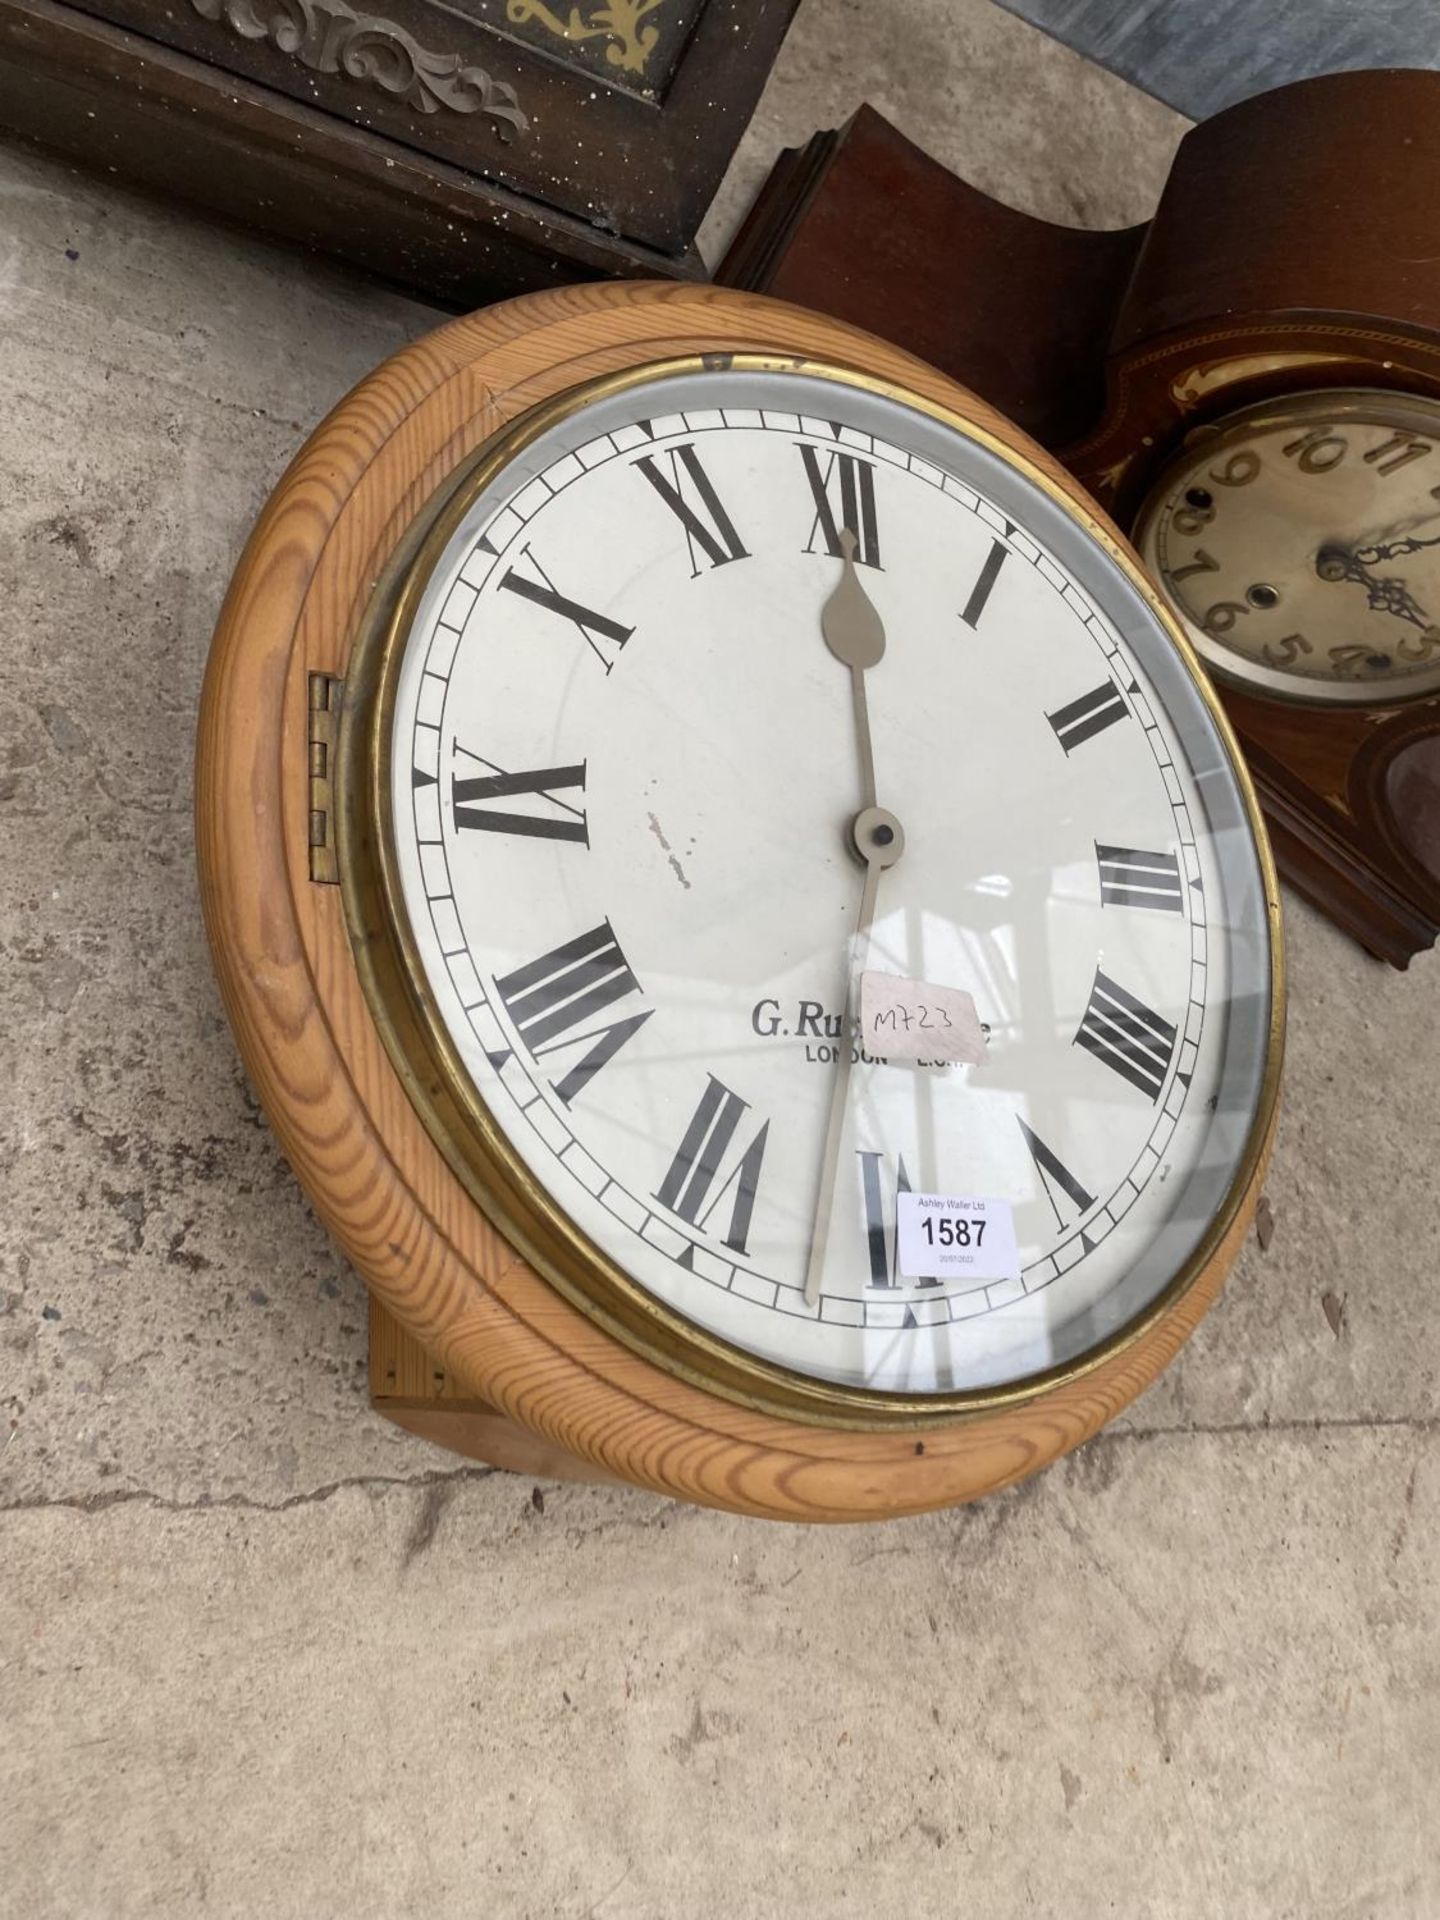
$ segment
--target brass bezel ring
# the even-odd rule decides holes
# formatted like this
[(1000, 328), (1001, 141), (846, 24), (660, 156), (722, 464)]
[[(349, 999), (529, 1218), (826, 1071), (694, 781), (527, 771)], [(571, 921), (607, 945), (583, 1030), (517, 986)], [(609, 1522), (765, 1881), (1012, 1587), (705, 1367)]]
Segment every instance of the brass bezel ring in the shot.
[[(351, 950), (372, 1018), (399, 1079), (432, 1140), (479, 1210), (559, 1295), (631, 1350), (693, 1386), (764, 1414), (844, 1431), (919, 1431), (1035, 1401), (1091, 1372), (1140, 1339), (1189, 1291), (1228, 1233), (1260, 1164), (1279, 1090), (1284, 1024), (1284, 966), (1278, 887), (1256, 795), (1226, 720), (1191, 647), (1174, 618), (1116, 536), (1028, 455), (969, 419), (901, 385), (834, 362), (790, 353), (712, 352), (646, 362), (578, 384), (519, 415), (457, 466), (413, 523), (386, 567), (360, 625), (346, 671), (336, 770), (338, 867)], [(1244, 1152), (1221, 1204), (1188, 1260), (1140, 1313), (1076, 1359), (998, 1387), (930, 1395), (886, 1393), (815, 1379), (756, 1356), (699, 1328), (642, 1288), (578, 1229), (520, 1158), (466, 1072), (429, 989), (402, 899), (390, 816), (391, 732), (399, 664), (424, 588), (469, 506), (519, 453), (554, 426), (598, 400), (656, 380), (720, 369), (810, 375), (888, 398), (933, 419), (1017, 468), (1104, 548), (1174, 642), (1229, 757), (1256, 846), (1268, 923), (1270, 1007), (1265, 1068)]]

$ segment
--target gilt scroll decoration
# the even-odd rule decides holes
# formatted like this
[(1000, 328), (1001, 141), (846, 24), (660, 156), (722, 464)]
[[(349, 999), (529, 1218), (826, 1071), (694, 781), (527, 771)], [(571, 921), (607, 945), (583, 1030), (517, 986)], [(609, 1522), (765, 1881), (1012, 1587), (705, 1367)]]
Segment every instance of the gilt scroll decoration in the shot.
[(537, 21), (556, 37), (574, 43), (597, 38), (605, 39), (605, 60), (627, 73), (643, 74), (660, 34), (655, 24), (641, 25), (644, 18), (665, 0), (612, 0), (603, 5), (572, 6), (565, 18), (542, 0), (508, 0), (507, 17), (514, 26)]

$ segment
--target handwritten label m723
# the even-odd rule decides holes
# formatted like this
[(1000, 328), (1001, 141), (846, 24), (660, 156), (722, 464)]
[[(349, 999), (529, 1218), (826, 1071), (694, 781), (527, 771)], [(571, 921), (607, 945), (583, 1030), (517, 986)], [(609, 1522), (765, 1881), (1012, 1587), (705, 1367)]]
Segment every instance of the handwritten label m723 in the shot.
[(889, 1060), (943, 1062), (980, 1065), (986, 1057), (986, 1036), (971, 994), (961, 989), (931, 985), (886, 973), (866, 971), (861, 974), (860, 1019), (862, 1044), (868, 1052)]

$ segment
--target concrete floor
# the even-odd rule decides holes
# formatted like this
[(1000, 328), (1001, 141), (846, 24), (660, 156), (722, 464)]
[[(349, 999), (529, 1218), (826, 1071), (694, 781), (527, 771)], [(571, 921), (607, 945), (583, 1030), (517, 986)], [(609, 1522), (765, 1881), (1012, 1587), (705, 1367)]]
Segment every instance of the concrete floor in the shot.
[[(635, 1920), (1030, 1914), (1385, 1920), (1440, 1915), (1440, 1529), (1436, 1308), (1440, 1051), (1434, 956), (1396, 976), (1290, 900), (1293, 1001), (1287, 1113), (1270, 1187), (1276, 1238), (1245, 1253), (1224, 1300), (1171, 1373), (1115, 1428), (1034, 1484), (976, 1508), (879, 1530), (795, 1532), (677, 1508), (632, 1492), (532, 1487), (411, 1443), (366, 1409), (363, 1291), (307, 1211), (245, 1085), (211, 980), (195, 899), (189, 818), (192, 726), (209, 629), (245, 531), (294, 448), (337, 394), (433, 317), (412, 303), (33, 156), (0, 147), (0, 1192), (0, 1398), (7, 1412), (0, 1626), (0, 1914), (8, 1916), (587, 1916)], [(1182, 123), (980, 0), (807, 0), (708, 233), (713, 248), (776, 150), (869, 98), (971, 179), (1041, 213), (1104, 224), (1144, 216)]]

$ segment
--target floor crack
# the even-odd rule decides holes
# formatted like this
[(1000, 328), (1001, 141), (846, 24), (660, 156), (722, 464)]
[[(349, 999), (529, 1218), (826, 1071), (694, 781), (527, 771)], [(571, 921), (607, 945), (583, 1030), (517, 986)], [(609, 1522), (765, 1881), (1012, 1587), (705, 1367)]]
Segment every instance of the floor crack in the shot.
[(1225, 1423), (1102, 1429), (1087, 1445), (1099, 1441), (1122, 1442), (1170, 1438), (1290, 1435), (1348, 1431), (1399, 1431), (1428, 1434), (1440, 1431), (1440, 1417), (1419, 1415), (1357, 1416)]
[[(174, 1500), (142, 1488), (120, 1489), (81, 1495), (35, 1496), (0, 1502), (0, 1514), (58, 1509), (90, 1514), (139, 1503), (160, 1511), (191, 1513), (235, 1511), (272, 1514), (323, 1503), (345, 1490), (365, 1488), (423, 1490), (485, 1480), (507, 1470), (478, 1463), (447, 1469), (434, 1469), (410, 1476), (369, 1474), (339, 1479), (277, 1501), (267, 1501), (240, 1494)], [(1085, 1444), (1121, 1445), (1168, 1439), (1307, 1435), (1351, 1431), (1400, 1431), (1428, 1436), (1440, 1431), (1440, 1417), (1402, 1415), (1163, 1427), (1104, 1429)]]
[(275, 1514), (325, 1502), (345, 1490), (365, 1488), (398, 1488), (419, 1490), (487, 1479), (503, 1469), (476, 1464), (450, 1469), (436, 1469), (410, 1476), (370, 1474), (343, 1478), (276, 1501), (265, 1501), (241, 1494), (219, 1496), (201, 1495), (191, 1500), (177, 1500), (140, 1488), (108, 1490), (85, 1495), (34, 1496), (0, 1503), (0, 1514), (57, 1509), (96, 1513), (123, 1506), (142, 1504), (156, 1510), (178, 1513), (200, 1513), (234, 1511)]

